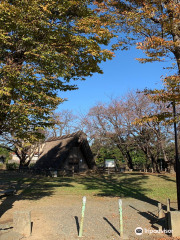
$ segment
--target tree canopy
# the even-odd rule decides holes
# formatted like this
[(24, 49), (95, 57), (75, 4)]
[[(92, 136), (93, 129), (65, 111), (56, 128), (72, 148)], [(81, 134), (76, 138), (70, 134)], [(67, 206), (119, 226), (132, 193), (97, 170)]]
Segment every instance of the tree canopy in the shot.
[(95, 12), (92, 5), (94, 1), (88, 0), (79, 0), (75, 1), (67, 0), (59, 0), (55, 1), (51, 0), (8, 0), (4, 1), (0, 1), (0, 102), (0, 135), (4, 132), (10, 133), (21, 139), (31, 138), (32, 133), (38, 129), (53, 124), (51, 116), (52, 113), (59, 103), (63, 102), (62, 98), (58, 97), (58, 91), (76, 90), (78, 86), (70, 84), (70, 80), (82, 80), (96, 72), (103, 73), (98, 64), (102, 61), (112, 58), (113, 54), (110, 50), (101, 49), (102, 45), (107, 45), (113, 36), (112, 32), (107, 27), (107, 21), (104, 16)]
[[(120, 34), (120, 38), (118, 43), (114, 45), (114, 48), (124, 50), (128, 49), (134, 45), (145, 53), (145, 58), (136, 58), (140, 63), (155, 62), (163, 62), (168, 61), (172, 62), (172, 66), (166, 68), (172, 72), (167, 73), (167, 75), (162, 77), (162, 81), (165, 87), (161, 90), (155, 89), (153, 91), (146, 89), (146, 93), (149, 93), (151, 98), (155, 101), (162, 102), (169, 102), (180, 103), (180, 92), (179, 88), (180, 78), (180, 20), (179, 16), (180, 14), (180, 5), (179, 1), (173, 0), (163, 0), (159, 1), (155, 0), (105, 0), (100, 2), (98, 0), (98, 6), (97, 11), (101, 11), (105, 14), (111, 15), (111, 23), (116, 31), (124, 34)], [(149, 116), (149, 118), (144, 118), (144, 120), (159, 121), (167, 119), (173, 121), (172, 114), (172, 109), (168, 109), (154, 116)]]
[[(128, 164), (131, 169), (133, 168), (135, 163), (140, 165), (145, 164), (151, 164), (155, 171), (159, 171), (159, 159), (163, 158), (165, 162), (173, 160), (172, 159), (167, 149), (173, 141), (173, 135), (172, 126), (166, 125), (159, 121), (141, 121), (141, 124), (134, 124), (136, 119), (141, 119), (146, 116), (161, 114), (167, 106), (163, 103), (155, 103), (142, 93), (138, 93), (131, 91), (120, 97), (113, 98), (107, 103), (98, 102), (94, 107), (90, 108), (88, 113), (82, 118), (82, 123), (83, 131), (88, 134), (89, 139), (93, 140), (92, 151), (97, 153), (97, 158), (101, 155), (104, 147), (104, 154), (108, 157), (108, 152), (112, 147), (113, 151), (118, 148), (123, 158)], [(112, 156), (114, 152), (110, 151)]]
[(147, 57), (145, 58), (137, 59), (142, 63), (156, 61), (163, 61), (168, 57), (173, 57), (177, 64), (178, 70), (179, 72), (180, 60), (180, 52), (179, 43), (180, 39), (179, 32), (180, 31), (179, 27), (180, 21), (179, 17), (180, 11), (180, 4), (175, 0), (163, 0), (159, 1), (155, 0), (126, 0), (128, 1), (120, 0), (105, 0), (98, 4), (97, 11), (101, 11), (108, 14), (111, 13), (111, 22), (118, 33), (119, 32), (124, 33), (124, 37), (120, 38), (119, 43), (113, 47), (119, 47), (122, 49), (128, 49), (132, 45), (136, 45), (138, 49), (143, 50)]

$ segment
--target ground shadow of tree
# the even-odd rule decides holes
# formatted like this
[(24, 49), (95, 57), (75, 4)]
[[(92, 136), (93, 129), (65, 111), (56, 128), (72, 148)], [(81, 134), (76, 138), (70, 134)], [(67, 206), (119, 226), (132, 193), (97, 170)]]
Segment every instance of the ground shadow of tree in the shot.
[[(144, 174), (129, 174), (125, 174), (118, 177), (115, 175), (111, 175), (91, 176), (83, 178), (78, 178), (74, 181), (78, 181), (79, 184), (83, 184), (85, 186), (86, 190), (99, 190), (99, 193), (96, 194), (96, 196), (105, 197), (118, 197), (123, 199), (124, 198), (133, 198), (150, 204), (156, 206), (158, 206), (158, 201), (147, 196), (148, 194), (149, 188), (145, 187), (146, 185), (146, 181), (148, 180), (149, 176)], [(146, 212), (142, 212), (138, 209), (135, 209), (140, 215), (146, 218), (152, 222), (150, 223), (152, 223), (157, 220), (157, 216), (152, 212), (148, 211)], [(175, 182), (173, 180), (168, 178), (168, 177), (163, 178), (163, 179), (168, 181), (172, 181)], [(166, 206), (162, 204), (165, 211), (166, 207)], [(171, 207), (171, 211), (176, 209), (172, 208)]]
[[(10, 172), (12, 173), (1, 173), (0, 176), (0, 189), (2, 190), (13, 189), (14, 189), (18, 192), (14, 195), (10, 196), (1, 196), (0, 199), (0, 217), (7, 211), (12, 208), (15, 201), (24, 200), (38, 200), (44, 197), (53, 195), (54, 193), (54, 188), (58, 186), (65, 187), (72, 187), (74, 186), (67, 182), (62, 182), (61, 185), (59, 183), (55, 184), (53, 182), (48, 183), (48, 179), (44, 177), (40, 176), (33, 176), (28, 174), (22, 173), (16, 173)], [(70, 180), (69, 183), (72, 179), (68, 179)]]
[[(145, 184), (149, 177), (148, 175), (140, 174), (135, 175), (126, 173), (118, 177), (117, 176), (112, 174), (112, 175), (91, 176), (83, 178), (77, 178), (76, 180), (79, 184), (83, 184), (85, 186), (86, 190), (99, 190), (99, 193), (95, 194), (97, 196), (104, 197), (106, 196), (111, 197), (128, 198), (132, 198), (146, 202), (155, 206), (158, 206), (158, 201), (147, 196), (150, 189), (145, 186)], [(172, 180), (168, 178), (164, 178), (165, 180), (170, 181)]]
[[(18, 193), (14, 196), (10, 196), (2, 198), (0, 210), (0, 217), (8, 210), (12, 208), (15, 201), (20, 200), (38, 200), (45, 196), (49, 196), (53, 195), (56, 190), (56, 187), (60, 188), (67, 187), (75, 187), (74, 184), (75, 183), (83, 185), (85, 190), (90, 190), (96, 196), (103, 197), (107, 197), (132, 198), (146, 202), (155, 206), (158, 206), (158, 201), (147, 196), (149, 189), (145, 184), (149, 177), (149, 175), (141, 174), (128, 174), (110, 175), (102, 175), (80, 176), (71, 177), (49, 178), (40, 176), (32, 176), (27, 174), (21, 173), (15, 174), (7, 173), (5, 174), (0, 174), (0, 179), (1, 189), (17, 189)], [(169, 181), (173, 181), (167, 177), (163, 178), (163, 179)]]
[(161, 178), (167, 181), (174, 182), (176, 182), (176, 180), (171, 178), (170, 176), (160, 174), (156, 176), (160, 178)]

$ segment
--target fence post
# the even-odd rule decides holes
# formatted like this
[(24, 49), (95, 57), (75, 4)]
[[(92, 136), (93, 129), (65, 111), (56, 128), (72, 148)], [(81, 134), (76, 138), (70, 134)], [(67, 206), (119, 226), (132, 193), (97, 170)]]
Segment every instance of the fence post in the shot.
[(167, 212), (171, 211), (170, 210), (170, 199), (167, 199)]
[(82, 213), (80, 225), (79, 233), (79, 237), (82, 237), (83, 227), (84, 216), (85, 208), (86, 201), (86, 197), (84, 196), (82, 200), (83, 205), (82, 206)]
[(162, 204), (160, 203), (158, 203), (158, 217), (159, 219), (163, 217), (163, 213)]
[(63, 174), (63, 178), (65, 175), (65, 169), (64, 167)]
[(74, 178), (74, 166), (72, 166), (72, 174)]
[(119, 208), (120, 220), (120, 224), (119, 228), (120, 232), (120, 236), (123, 237), (123, 224), (122, 211), (122, 200), (120, 199), (118, 200)]

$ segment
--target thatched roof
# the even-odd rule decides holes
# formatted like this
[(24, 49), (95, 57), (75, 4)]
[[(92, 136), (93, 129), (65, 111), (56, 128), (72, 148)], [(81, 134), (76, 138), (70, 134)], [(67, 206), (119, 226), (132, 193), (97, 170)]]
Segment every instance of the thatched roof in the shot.
[(43, 150), (42, 153), (37, 161), (35, 165), (35, 168), (47, 169), (51, 168), (56, 169), (61, 168), (61, 167), (64, 163), (70, 152), (73, 147), (78, 146), (80, 149), (82, 153), (89, 168), (92, 169), (95, 163), (93, 160), (93, 156), (89, 145), (85, 134), (81, 131), (75, 133), (66, 135), (61, 137), (55, 137), (49, 138), (46, 142)]

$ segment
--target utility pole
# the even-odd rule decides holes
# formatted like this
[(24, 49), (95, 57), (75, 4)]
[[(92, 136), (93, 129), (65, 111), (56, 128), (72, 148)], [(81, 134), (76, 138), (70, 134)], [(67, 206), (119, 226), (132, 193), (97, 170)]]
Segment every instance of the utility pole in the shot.
[(171, 102), (167, 107), (168, 109), (172, 103), (173, 108), (173, 112), (174, 124), (175, 142), (175, 156), (176, 172), (176, 178), (177, 194), (177, 199), (178, 211), (180, 211), (180, 166), (178, 152), (177, 134), (176, 119), (176, 114), (175, 101)]
[(175, 118), (176, 120), (176, 114), (175, 101), (172, 102), (173, 108), (174, 124), (175, 140), (175, 145), (176, 161), (176, 177), (177, 193), (177, 199), (178, 207), (178, 211), (180, 211), (180, 166), (178, 152), (177, 134), (177, 130), (176, 123)]

